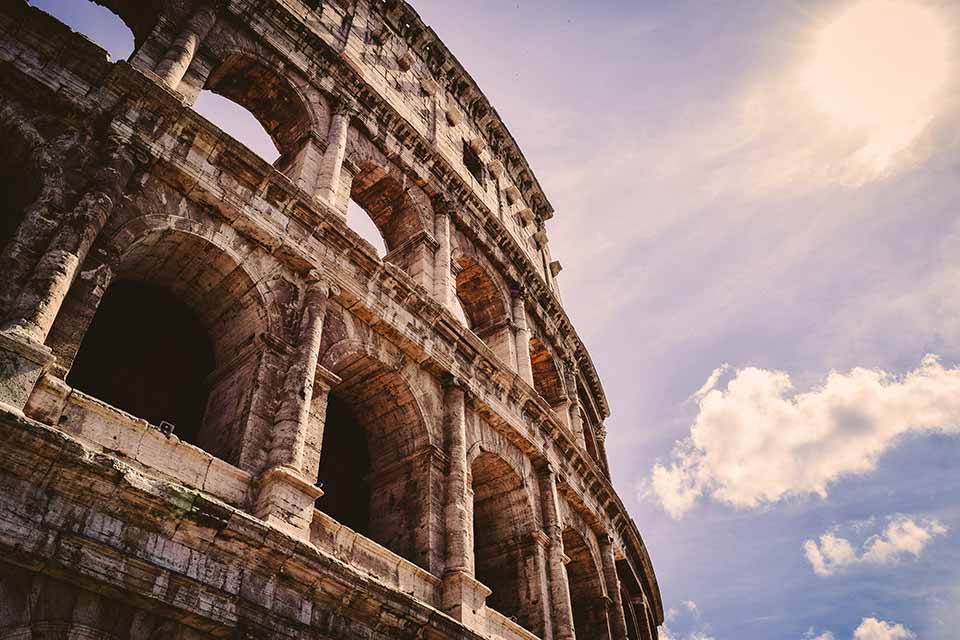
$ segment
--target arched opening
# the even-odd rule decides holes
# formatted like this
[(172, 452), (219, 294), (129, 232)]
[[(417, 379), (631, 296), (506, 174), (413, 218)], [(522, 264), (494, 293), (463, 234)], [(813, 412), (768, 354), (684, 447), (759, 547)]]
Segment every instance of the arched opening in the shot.
[(533, 514), (522, 478), (502, 459), (492, 453), (483, 453), (475, 459), (470, 468), (473, 503), (474, 562), (476, 578), (493, 592), (486, 599), (487, 606), (512, 619), (531, 632), (538, 634), (542, 631), (542, 622), (535, 614), (534, 595), (529, 585), (535, 584), (535, 570), (532, 547), (535, 543), (532, 538)]
[(576, 638), (602, 639), (610, 637), (606, 615), (606, 603), (604, 597), (603, 581), (596, 561), (582, 535), (573, 528), (567, 527), (562, 536), (564, 552), (571, 560), (566, 566)]
[(350, 198), (369, 218), (382, 236), (386, 252), (394, 252), (417, 234), (425, 229), (425, 225), (413, 200), (402, 183), (380, 166), (372, 165), (365, 165), (352, 177)]
[[(64, 2), (60, 0), (29, 0), (29, 4), (56, 18), (76, 32), (82, 34), (106, 50), (114, 61), (129, 59), (135, 48), (135, 38), (130, 26), (116, 13), (105, 7), (90, 1), (80, 1)], [(141, 10), (137, 13), (144, 14), (134, 18), (139, 22), (151, 25), (146, 30), (151, 29), (156, 20), (154, 12)], [(152, 3), (143, 2), (146, 6)], [(111, 4), (127, 4), (115, 2)]]
[(476, 260), (467, 256), (459, 256), (457, 260), (458, 272), (456, 276), (456, 295), (463, 307), (470, 328), (479, 334), (490, 328), (507, 320), (507, 307), (505, 298), (493, 279)]
[(339, 397), (331, 395), (328, 399), (317, 485), (325, 492), (317, 502), (317, 508), (353, 530), (369, 536), (370, 524), (370, 499), (369, 476), (371, 469), (370, 457), (364, 428), (357, 421), (349, 404)]
[(530, 354), (534, 385), (535, 390), (552, 406), (562, 401), (564, 397), (563, 387), (560, 375), (553, 357), (546, 345), (538, 337), (534, 336), (530, 338)]
[(621, 601), (623, 604), (628, 640), (641, 640), (640, 631), (641, 628), (638, 621), (630, 595), (626, 589), (621, 589)]
[(287, 166), (294, 160), (308, 138), (313, 124), (310, 112), (303, 97), (281, 71), (270, 68), (247, 54), (230, 54), (209, 75), (195, 106), (196, 110), (212, 121), (271, 164)]
[(378, 257), (382, 259), (386, 254), (387, 250), (385, 241), (379, 229), (364, 209), (351, 198), (348, 202), (347, 213), (347, 225), (373, 247)]
[(583, 428), (587, 453), (596, 463), (601, 464), (595, 436), (592, 426), (585, 421), (585, 416), (581, 411), (581, 417)]
[(430, 495), (428, 466), (421, 457), (429, 450), (429, 439), (422, 414), (409, 386), (396, 370), (367, 355), (352, 353), (340, 356), (330, 369), (343, 380), (331, 390), (326, 409), (323, 440), (318, 475), (324, 494), (317, 502), (317, 508), (341, 523), (427, 570), (431, 569), (429, 535), (432, 526), (430, 504), (423, 496)]
[(0, 253), (6, 248), (14, 237), (25, 216), (26, 210), (34, 201), (39, 193), (40, 185), (36, 171), (29, 170), (30, 162), (30, 154), (23, 141), (15, 136), (5, 136), (6, 148), (0, 159), (0, 232)]
[(123, 280), (112, 283), (104, 294), (92, 323), (84, 338), (67, 380), (69, 384), (114, 406), (157, 425), (167, 421), (176, 426), (176, 435), (184, 440), (197, 445), (207, 394), (207, 378), (214, 369), (213, 351), (205, 329), (191, 309), (166, 290), (153, 285)]
[(66, 379), (74, 387), (157, 425), (164, 420), (173, 423), (175, 435), (232, 464), (240, 464), (241, 446), (252, 414), (251, 400), (263, 352), (256, 348), (255, 335), (268, 329), (266, 308), (253, 280), (231, 255), (197, 236), (170, 228), (147, 233), (125, 250), (116, 267), (116, 276), (99, 299), (88, 302), (95, 310), (77, 309), (79, 315), (93, 315)]
[(456, 273), (455, 284), (456, 300), (465, 320), (465, 324), (493, 350), (504, 363), (511, 363), (512, 334), (508, 314), (508, 307), (505, 296), (492, 277), (473, 257), (462, 255), (456, 259)]
[(202, 90), (193, 106), (195, 111), (209, 120), (231, 137), (235, 139), (268, 163), (273, 164), (279, 159), (280, 153), (269, 134), (251, 112), (239, 104), (209, 90)]

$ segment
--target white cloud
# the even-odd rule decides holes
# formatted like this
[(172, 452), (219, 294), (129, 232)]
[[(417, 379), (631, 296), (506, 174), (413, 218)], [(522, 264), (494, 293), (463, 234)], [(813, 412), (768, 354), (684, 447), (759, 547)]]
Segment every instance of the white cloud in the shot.
[(803, 547), (806, 557), (815, 573), (820, 576), (828, 576), (852, 566), (866, 564), (883, 565), (895, 563), (905, 556), (919, 557), (928, 544), (937, 536), (945, 535), (948, 529), (936, 520), (916, 521), (908, 516), (898, 515), (889, 519), (887, 526), (881, 534), (869, 537), (863, 545), (862, 551), (858, 554), (849, 540), (827, 532), (820, 536), (819, 542), (809, 539), (804, 542)]
[(916, 638), (915, 634), (901, 624), (890, 623), (872, 618), (864, 618), (861, 623), (855, 631), (853, 636), (854, 640), (912, 640)]
[[(659, 637), (663, 640), (717, 640), (709, 632), (708, 626), (702, 621), (698, 605), (693, 600), (684, 600), (678, 608), (668, 608), (665, 624), (660, 627)], [(669, 625), (686, 630), (684, 631), (677, 631)]]
[[(925, 356), (920, 367), (899, 378), (880, 370), (856, 368), (845, 373), (832, 372), (818, 389), (790, 396), (791, 380), (787, 373), (750, 367), (738, 370), (725, 389), (711, 389), (700, 401), (698, 415), (689, 436), (677, 443), (668, 464), (655, 464), (649, 484), (650, 490), (669, 514), (678, 519), (691, 508), (697, 499), (706, 495), (737, 508), (753, 508), (792, 496), (827, 495), (829, 485), (844, 477), (873, 471), (880, 457), (907, 435), (938, 432), (960, 434), (960, 368), (945, 368), (935, 356)], [(844, 553), (840, 547), (830, 547), (832, 553)], [(881, 544), (874, 553), (883, 554), (884, 548)]]

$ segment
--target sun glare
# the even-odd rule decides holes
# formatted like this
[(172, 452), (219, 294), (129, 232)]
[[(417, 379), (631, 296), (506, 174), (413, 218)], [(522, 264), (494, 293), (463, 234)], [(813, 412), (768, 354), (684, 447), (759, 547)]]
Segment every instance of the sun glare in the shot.
[(839, 13), (816, 34), (813, 53), (805, 71), (805, 83), (817, 106), (838, 125), (854, 130), (866, 136), (865, 159), (879, 171), (886, 169), (894, 155), (908, 147), (936, 115), (939, 97), (949, 78), (949, 34), (943, 20), (934, 8), (916, 0), (858, 0)]

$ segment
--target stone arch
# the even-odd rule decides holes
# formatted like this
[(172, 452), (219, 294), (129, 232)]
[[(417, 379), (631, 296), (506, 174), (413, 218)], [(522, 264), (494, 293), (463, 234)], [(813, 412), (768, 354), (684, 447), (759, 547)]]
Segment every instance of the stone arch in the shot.
[(536, 584), (537, 567), (534, 511), (523, 478), (505, 459), (494, 453), (476, 447), (469, 465), (469, 483), (473, 496), (474, 571), (477, 579), (492, 591), (486, 601), (487, 606), (512, 619), (535, 634), (543, 634), (542, 603), (538, 602), (539, 594), (530, 586)]
[(363, 341), (347, 337), (330, 346), (321, 358), (321, 365), (341, 380), (331, 387), (325, 410), (322, 445), (317, 479), (325, 493), (317, 502), (318, 508), (352, 529), (427, 570), (437, 570), (432, 541), (439, 532), (439, 523), (428, 499), (436, 479), (430, 462), (436, 449), (424, 410), (415, 390), (415, 384), (396, 366), (382, 359), (376, 348)]
[[(263, 352), (256, 337), (270, 330), (271, 318), (267, 296), (233, 247), (218, 243), (215, 233), (199, 222), (175, 217), (151, 216), (133, 219), (104, 241), (105, 254), (111, 256), (110, 263), (92, 269), (99, 277), (94, 287), (73, 286), (85, 289), (65, 308), (51, 336), (59, 336), (58, 350), (77, 355), (66, 382), (155, 424), (173, 407), (178, 409), (177, 435), (234, 465), (241, 462), (241, 446), (249, 424), (257, 370), (262, 366)], [(63, 336), (79, 324), (84, 341), (64, 346)], [(182, 350), (177, 341), (186, 336), (171, 332), (176, 327), (192, 335), (192, 342)], [(184, 408), (193, 392), (199, 394), (190, 412)], [(76, 317), (68, 317), (72, 309), (83, 311)], [(136, 318), (134, 326), (124, 326), (131, 318)], [(209, 361), (200, 359), (208, 349)]]
[(530, 339), (530, 356), (535, 390), (552, 406), (564, 401), (564, 389), (561, 375), (553, 355), (548, 347), (539, 337), (534, 335)]
[(411, 194), (405, 178), (385, 167), (371, 162), (363, 162), (354, 166), (356, 170), (353, 174), (350, 191), (350, 198), (367, 213), (382, 235), (388, 254), (403, 248), (408, 243), (420, 234), (428, 234), (432, 237), (426, 222), (424, 211)]
[(460, 300), (471, 329), (479, 334), (508, 320), (509, 302), (507, 293), (494, 276), (473, 256), (458, 252), (453, 260), (457, 268), (455, 283), (457, 296)]
[(233, 49), (220, 52), (220, 59), (206, 79), (203, 88), (219, 95), (247, 109), (257, 120), (268, 134), (281, 155), (278, 164), (290, 164), (309, 139), (310, 134), (320, 130), (321, 122), (315, 106), (317, 102), (308, 98), (303, 82), (297, 82), (297, 74), (279, 66), (270, 64), (265, 58), (241, 50)]
[(156, 25), (165, 4), (164, 0), (91, 0), (92, 3), (105, 7), (121, 19), (133, 34), (136, 48), (140, 47), (148, 37)]
[(576, 637), (596, 639), (609, 638), (610, 634), (606, 614), (607, 603), (601, 565), (595, 551), (577, 527), (568, 525), (564, 528), (562, 536), (564, 553), (570, 559), (566, 567)]

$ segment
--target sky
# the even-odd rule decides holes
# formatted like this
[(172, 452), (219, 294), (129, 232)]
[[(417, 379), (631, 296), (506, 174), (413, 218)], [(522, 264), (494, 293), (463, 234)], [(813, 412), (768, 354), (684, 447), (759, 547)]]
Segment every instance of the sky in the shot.
[[(657, 573), (668, 618), (661, 636), (670, 640), (955, 640), (960, 618), (960, 347), (960, 180), (960, 6), (947, 0), (676, 0), (668, 2), (540, 0), (413, 0), (412, 4), (475, 78), (512, 131), (557, 212), (548, 226), (552, 254), (565, 265), (559, 278), (564, 304), (598, 367), (611, 407), (607, 445), (614, 483), (641, 530)], [(35, 0), (122, 58), (129, 54), (129, 37), (104, 14), (73, 0)], [(197, 108), (268, 157), (252, 130), (241, 132), (244, 115), (206, 95)]]

